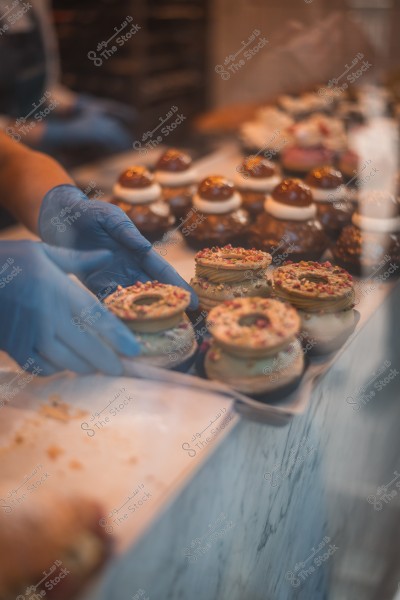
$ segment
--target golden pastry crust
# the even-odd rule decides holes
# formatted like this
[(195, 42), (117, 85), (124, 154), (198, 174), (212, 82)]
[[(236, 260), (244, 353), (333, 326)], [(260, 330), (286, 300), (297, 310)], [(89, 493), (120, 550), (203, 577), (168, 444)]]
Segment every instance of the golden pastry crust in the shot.
[(274, 290), (277, 297), (282, 300), (289, 302), (300, 309), (311, 312), (317, 311), (336, 312), (349, 309), (354, 305), (354, 289), (352, 276), (344, 269), (333, 265), (329, 262), (320, 263), (312, 261), (302, 261), (297, 263), (289, 263), (277, 268), (273, 274)]
[(256, 358), (244, 360), (225, 351), (214, 342), (206, 355), (204, 365), (208, 378), (226, 383), (235, 389), (246, 394), (257, 395), (270, 393), (291, 384), (295, 380), (301, 377), (304, 369), (304, 353), (300, 342), (296, 339), (276, 354), (272, 356)]
[(248, 250), (241, 247), (234, 247), (230, 244), (223, 247), (218, 247), (206, 248), (198, 252), (195, 257), (196, 269), (196, 274), (201, 275), (201, 267), (211, 267), (220, 270), (253, 270), (266, 269), (271, 263), (272, 258), (270, 254), (259, 250), (253, 249)]
[(247, 250), (241, 247), (234, 247), (230, 244), (223, 247), (217, 247), (207, 248), (197, 253), (195, 257), (196, 267), (196, 275), (190, 282), (198, 296), (201, 307), (205, 310), (209, 310), (221, 302), (245, 296), (270, 296), (271, 287), (267, 277), (267, 269), (272, 259), (269, 254), (255, 249)]
[(231, 354), (248, 358), (252, 357), (265, 356), (276, 353), (290, 342), (300, 330), (300, 318), (296, 310), (289, 305), (274, 299), (257, 297), (248, 297), (225, 302), (211, 310), (207, 320), (212, 336), (221, 347)]
[(150, 282), (143, 283), (139, 282), (126, 288), (118, 286), (117, 290), (106, 299), (105, 303), (109, 310), (124, 321), (133, 331), (146, 332), (154, 332), (168, 329), (178, 324), (190, 301), (190, 293), (179, 287), (160, 283), (156, 281)]

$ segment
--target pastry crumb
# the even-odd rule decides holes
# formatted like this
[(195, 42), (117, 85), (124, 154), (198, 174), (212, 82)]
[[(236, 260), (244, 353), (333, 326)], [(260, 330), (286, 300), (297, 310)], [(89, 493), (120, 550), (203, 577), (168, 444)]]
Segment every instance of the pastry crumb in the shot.
[(47, 455), (48, 455), (51, 460), (57, 460), (60, 455), (64, 453), (63, 449), (56, 445), (50, 445), (46, 450)]
[(75, 470), (81, 470), (83, 467), (82, 463), (79, 460), (75, 459), (71, 459), (69, 463), (69, 468)]
[(25, 439), (20, 433), (16, 433), (14, 439), (15, 443), (18, 444), (22, 444), (25, 440)]
[(54, 406), (56, 406), (62, 403), (61, 395), (56, 393), (55, 394), (51, 394), (48, 398), (49, 402)]
[(75, 409), (67, 403), (61, 401), (61, 397), (57, 394), (52, 394), (54, 395), (49, 396), (49, 404), (42, 404), (39, 411), (41, 415), (50, 418), (64, 422), (68, 422), (73, 419), (80, 418), (85, 416), (89, 413), (80, 409)]

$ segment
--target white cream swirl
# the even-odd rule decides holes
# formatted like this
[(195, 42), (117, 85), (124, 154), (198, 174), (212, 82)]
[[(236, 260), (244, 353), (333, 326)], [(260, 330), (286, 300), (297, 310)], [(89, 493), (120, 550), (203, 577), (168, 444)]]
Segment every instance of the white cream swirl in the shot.
[(113, 193), (116, 198), (124, 201), (131, 204), (140, 204), (153, 202), (159, 198), (161, 194), (161, 189), (160, 184), (156, 182), (145, 188), (130, 188), (122, 186), (118, 183), (114, 184)]
[(282, 179), (279, 175), (273, 175), (269, 177), (261, 178), (256, 178), (250, 176), (246, 178), (241, 174), (237, 174), (234, 179), (236, 186), (244, 190), (249, 190), (257, 192), (267, 192), (271, 191), (274, 187), (280, 183)]
[(340, 200), (343, 200), (346, 195), (346, 189), (344, 185), (341, 185), (332, 189), (323, 189), (309, 186), (311, 190), (314, 201), (319, 202), (336, 202)]
[(177, 187), (182, 185), (186, 185), (195, 183), (198, 178), (198, 174), (196, 168), (191, 167), (186, 170), (178, 172), (171, 172), (160, 170), (155, 171), (155, 177), (159, 184), (163, 186)]
[(354, 213), (352, 217), (352, 223), (357, 227), (365, 231), (369, 231), (381, 233), (387, 233), (400, 232), (400, 216), (388, 218), (377, 218), (369, 217), (362, 215), (358, 213)]
[(306, 221), (315, 218), (317, 212), (316, 205), (312, 204), (308, 206), (302, 207), (291, 206), (283, 204), (274, 200), (272, 196), (268, 196), (264, 204), (265, 211), (277, 219), (285, 220)]
[(201, 212), (211, 214), (221, 214), (229, 212), (236, 210), (241, 207), (242, 201), (241, 196), (238, 192), (234, 192), (232, 196), (225, 200), (215, 200), (211, 201), (203, 198), (197, 194), (193, 197), (193, 206)]

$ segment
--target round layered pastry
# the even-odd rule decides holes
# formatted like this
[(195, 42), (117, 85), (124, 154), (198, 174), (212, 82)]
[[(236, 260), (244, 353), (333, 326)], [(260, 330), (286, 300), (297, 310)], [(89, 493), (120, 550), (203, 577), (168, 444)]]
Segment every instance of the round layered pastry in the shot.
[(281, 154), (281, 164), (287, 174), (295, 176), (302, 176), (307, 174), (310, 170), (327, 165), (333, 165), (338, 153), (344, 150), (347, 145), (347, 137), (342, 123), (340, 120), (320, 114), (315, 114), (308, 119), (295, 124), (289, 131), (292, 138), (291, 142), (284, 147)]
[(186, 222), (182, 232), (188, 245), (198, 250), (207, 247), (218, 245), (225, 245), (229, 243), (240, 245), (250, 222), (250, 217), (248, 212), (242, 208), (242, 198), (232, 182), (223, 176), (216, 175), (207, 177), (199, 184), (198, 189), (193, 199), (194, 210)]
[(179, 219), (184, 219), (191, 207), (192, 203), (192, 199), (196, 189), (197, 172), (193, 166), (191, 157), (187, 154), (181, 151), (174, 149), (168, 149), (157, 161), (155, 169), (155, 177), (162, 188), (162, 194), (165, 201), (169, 204), (172, 214)]
[(281, 178), (278, 167), (272, 162), (265, 159), (259, 156), (249, 157), (237, 168), (238, 173), (235, 179), (236, 186), (241, 194), (244, 208), (248, 211), (251, 216), (255, 217), (264, 211), (264, 204), (266, 196), (281, 180)]
[(248, 250), (241, 247), (234, 247), (228, 245), (224, 247), (207, 248), (198, 252), (195, 257), (195, 276), (190, 283), (198, 296), (200, 309), (207, 311), (223, 301), (246, 296), (258, 296), (262, 297), (270, 295), (271, 288), (266, 275), (267, 269), (271, 262), (271, 256), (263, 251), (255, 250)]
[(398, 200), (388, 192), (371, 192), (360, 199), (359, 209), (352, 215), (352, 224), (344, 228), (333, 249), (335, 261), (355, 275), (366, 276), (374, 275), (384, 280), (400, 274), (400, 205)]
[(134, 166), (123, 172), (114, 186), (112, 203), (120, 207), (134, 223), (139, 230), (145, 237), (151, 241), (160, 239), (165, 232), (175, 223), (175, 219), (170, 210), (169, 205), (162, 200), (162, 191), (159, 183), (155, 182), (153, 175), (144, 166)]
[(211, 310), (208, 316), (208, 325), (213, 341), (205, 359), (205, 370), (208, 378), (224, 382), (240, 392), (257, 396), (263, 396), (282, 388), (287, 389), (299, 382), (304, 369), (304, 357), (300, 342), (295, 338), (300, 329), (300, 318), (295, 309), (288, 304), (269, 298), (252, 297), (226, 301)]
[(339, 171), (329, 166), (325, 166), (313, 170), (307, 175), (306, 182), (310, 187), (315, 204), (316, 202), (318, 219), (322, 224), (326, 233), (332, 240), (336, 240), (343, 228), (351, 222), (351, 217), (354, 211), (354, 204), (349, 200), (346, 192), (346, 188), (343, 183), (343, 176)]
[(133, 359), (138, 362), (142, 362), (159, 367), (170, 368), (189, 367), (197, 349), (197, 345), (193, 328), (185, 313), (190, 301), (190, 296), (189, 292), (178, 287), (155, 282), (137, 283), (124, 289), (120, 285), (115, 292), (105, 299), (105, 303), (110, 311), (122, 320), (127, 327), (133, 332), (141, 347), (141, 354)]
[(267, 196), (264, 207), (264, 213), (258, 216), (254, 224), (249, 228), (249, 244), (272, 254), (272, 264), (277, 266), (287, 259), (296, 261), (303, 260), (318, 260), (322, 255), (329, 245), (329, 241), (320, 222), (316, 218), (317, 210), (309, 187), (299, 179), (285, 179)]
[(320, 263), (309, 261), (302, 261), (298, 263), (286, 264), (276, 269), (273, 275), (274, 289), (276, 297), (291, 304), (297, 308), (302, 321), (302, 337), (309, 345), (314, 353), (322, 354), (331, 352), (338, 349), (352, 332), (355, 326), (354, 295), (354, 289), (351, 275), (343, 269), (328, 262)]

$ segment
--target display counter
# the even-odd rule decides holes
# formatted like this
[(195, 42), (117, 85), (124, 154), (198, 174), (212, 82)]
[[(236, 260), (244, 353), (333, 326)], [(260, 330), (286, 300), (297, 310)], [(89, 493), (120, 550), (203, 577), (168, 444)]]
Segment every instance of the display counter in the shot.
[[(400, 329), (396, 308), (400, 300), (400, 287), (395, 284), (383, 284), (367, 294), (365, 284), (359, 297), (361, 318), (349, 342), (311, 382), (301, 409), (282, 424), (238, 412), (238, 395), (217, 386), (180, 374), (151, 379), (151, 373), (127, 370), (127, 377), (59, 375), (45, 380), (33, 379), (3, 411), (0, 426), (0, 468), (11, 489), (40, 463), (49, 471), (49, 482), (31, 493), (46, 494), (62, 486), (67, 492), (91, 495), (103, 505), (107, 517), (102, 524), (114, 542), (113, 555), (82, 600), (141, 598), (173, 600), (196, 597), (200, 600), (243, 598), (247, 600), (332, 599), (384, 600), (393, 597), (400, 578), (400, 568), (392, 559), (396, 556), (399, 500), (395, 485), (400, 453), (398, 426), (400, 421), (399, 384)], [(91, 181), (107, 196), (118, 173), (139, 157), (126, 155), (77, 171), (74, 176), (83, 188)], [(199, 162), (200, 173), (219, 172), (231, 177), (241, 158), (236, 146), (228, 146)], [(181, 243), (169, 246), (166, 257), (187, 280), (193, 275), (193, 252)], [(56, 396), (72, 408), (68, 419), (62, 422), (42, 410)], [(19, 227), (2, 233), (2, 239), (18, 239), (29, 235)], [(3, 357), (3, 375), (11, 364)], [(389, 496), (377, 488), (387, 485)], [(145, 160), (152, 163), (151, 152)]]

